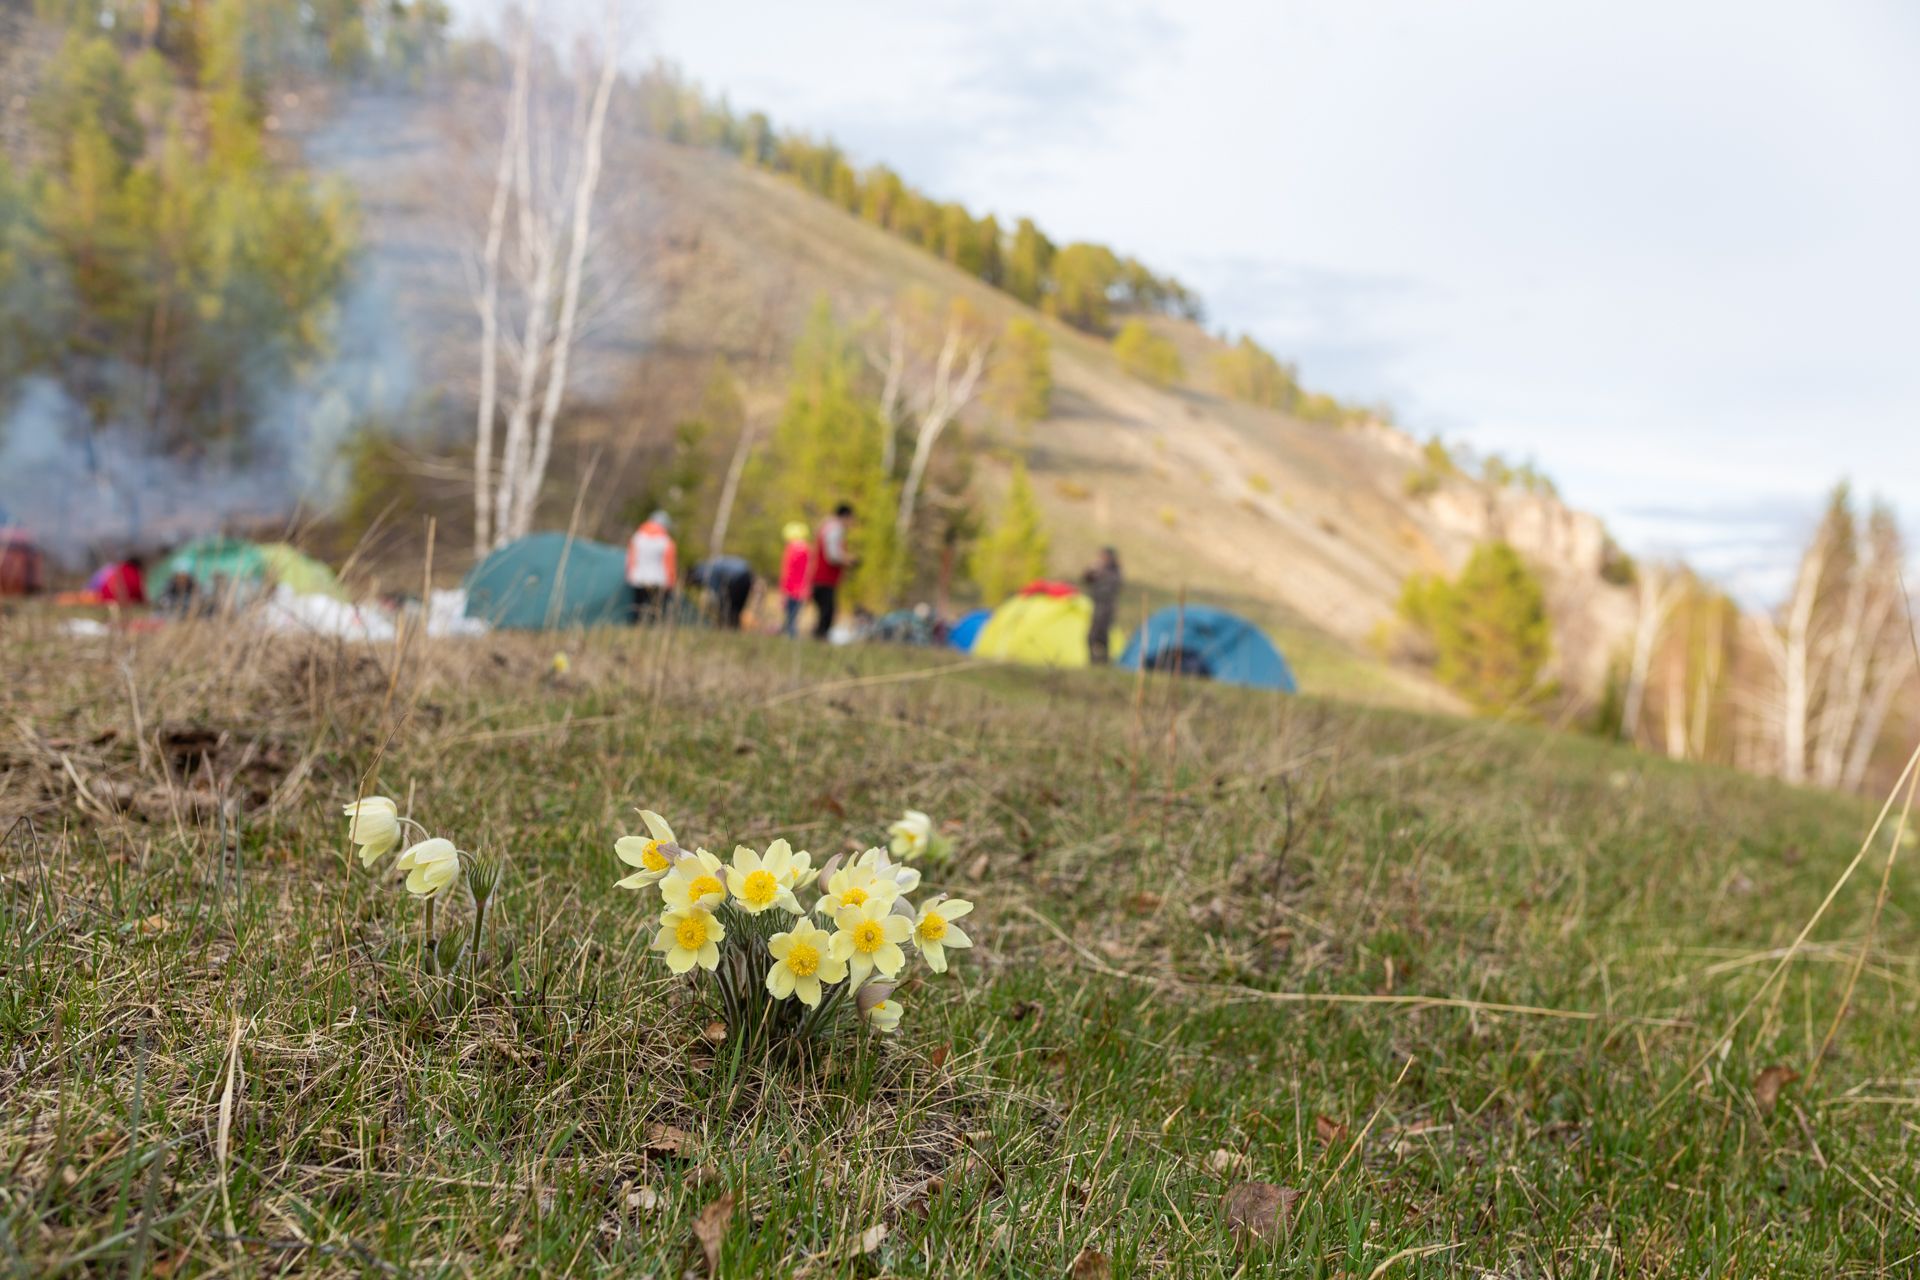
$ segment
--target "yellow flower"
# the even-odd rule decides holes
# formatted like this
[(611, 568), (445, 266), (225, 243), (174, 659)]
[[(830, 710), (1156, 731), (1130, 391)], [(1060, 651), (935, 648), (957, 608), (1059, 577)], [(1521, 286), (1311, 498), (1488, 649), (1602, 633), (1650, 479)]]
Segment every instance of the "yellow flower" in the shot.
[(862, 986), (855, 993), (855, 1005), (860, 1016), (871, 1027), (883, 1033), (891, 1033), (897, 1028), (901, 1015), (901, 1005), (891, 998), (896, 988), (893, 984), (874, 980)]
[(866, 1014), (869, 1025), (879, 1032), (885, 1034), (891, 1034), (897, 1030), (903, 1011), (899, 1003), (889, 998), (876, 1003)]
[(670, 870), (660, 881), (663, 899), (671, 910), (682, 912), (693, 910), (709, 911), (721, 905), (726, 898), (725, 868), (718, 858), (704, 850), (696, 850), (676, 857)]
[(861, 907), (877, 900), (884, 911), (900, 893), (899, 886), (891, 879), (880, 876), (874, 867), (857, 864), (837, 869), (827, 880), (827, 892), (821, 897), (816, 909), (836, 920), (843, 908)]
[(344, 812), (350, 819), (349, 840), (359, 847), (359, 857), (366, 868), (399, 845), (402, 834), (395, 801), (384, 796), (371, 796), (344, 806)]
[(569, 673), (571, 665), (569, 655), (562, 650), (553, 654), (551, 662), (551, 669), (553, 674), (558, 677), (563, 677)]
[(891, 880), (900, 894), (910, 894), (919, 887), (922, 877), (918, 869), (893, 861), (887, 850), (876, 847), (867, 850), (857, 859), (855, 865), (871, 868), (878, 879)]
[(933, 835), (932, 821), (927, 813), (907, 808), (902, 818), (887, 828), (891, 838), (890, 849), (894, 856), (904, 859), (911, 860), (919, 857), (927, 851)]
[(450, 840), (438, 836), (418, 842), (404, 850), (396, 861), (396, 868), (408, 872), (405, 887), (409, 893), (423, 897), (436, 896), (445, 892), (458, 879), (460, 870), (458, 851)]
[(937, 898), (921, 906), (913, 925), (912, 940), (934, 973), (944, 973), (947, 969), (946, 948), (962, 949), (972, 947), (971, 938), (954, 921), (971, 913), (974, 904), (963, 899), (943, 900)]
[(615, 854), (627, 865), (639, 868), (636, 872), (617, 881), (616, 887), (637, 890), (656, 883), (666, 876), (673, 863), (661, 851), (662, 842), (654, 837), (622, 836), (615, 843)]
[(668, 910), (661, 916), (661, 927), (651, 945), (652, 950), (664, 952), (669, 969), (676, 974), (683, 974), (698, 966), (709, 971), (716, 969), (719, 963), (719, 944), (726, 936), (724, 926), (708, 911), (696, 908), (688, 910)]
[(804, 912), (793, 894), (793, 887), (800, 872), (787, 841), (777, 838), (769, 846), (764, 857), (746, 846), (737, 846), (726, 874), (727, 887), (735, 901), (748, 913), (758, 915), (776, 904), (796, 916)]
[(615, 882), (617, 887), (637, 890), (656, 883), (665, 877), (674, 860), (669, 851), (679, 846), (671, 828), (659, 814), (648, 810), (640, 810), (640, 816), (650, 832), (648, 837), (624, 836), (615, 841), (615, 854), (628, 865), (639, 868), (635, 873)]
[(822, 984), (840, 982), (848, 973), (847, 962), (832, 953), (829, 935), (806, 919), (796, 920), (791, 931), (774, 934), (768, 942), (768, 951), (775, 959), (766, 976), (766, 988), (777, 1000), (797, 995), (803, 1004), (816, 1008), (820, 1002)]
[(891, 901), (871, 898), (862, 904), (842, 906), (835, 917), (838, 930), (831, 939), (831, 955), (847, 962), (853, 983), (857, 986), (875, 971), (890, 979), (897, 975), (905, 963), (905, 956), (899, 944), (908, 940), (913, 924), (906, 916), (890, 911)]

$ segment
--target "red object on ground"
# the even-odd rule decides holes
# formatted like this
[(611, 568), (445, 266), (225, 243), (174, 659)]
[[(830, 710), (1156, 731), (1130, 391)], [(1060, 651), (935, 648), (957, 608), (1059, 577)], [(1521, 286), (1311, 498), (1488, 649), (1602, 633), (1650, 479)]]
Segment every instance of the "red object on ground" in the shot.
[(1021, 589), (1018, 594), (1025, 596), (1046, 596), (1054, 598), (1066, 598), (1079, 594), (1078, 589), (1066, 583), (1049, 580), (1036, 580)]

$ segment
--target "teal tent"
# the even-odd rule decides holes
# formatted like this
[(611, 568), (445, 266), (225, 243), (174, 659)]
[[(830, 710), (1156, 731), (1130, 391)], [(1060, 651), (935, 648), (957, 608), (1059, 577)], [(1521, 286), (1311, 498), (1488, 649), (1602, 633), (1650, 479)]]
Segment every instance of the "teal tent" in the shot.
[(1164, 671), (1210, 678), (1218, 682), (1295, 693), (1298, 686), (1288, 664), (1271, 642), (1255, 625), (1227, 611), (1202, 605), (1163, 608), (1151, 616), (1129, 642), (1119, 665), (1125, 668)]
[(625, 555), (622, 549), (557, 533), (540, 533), (519, 539), (491, 553), (468, 574), (466, 613), (497, 628), (529, 630), (619, 624), (627, 619), (630, 594), (625, 581)]

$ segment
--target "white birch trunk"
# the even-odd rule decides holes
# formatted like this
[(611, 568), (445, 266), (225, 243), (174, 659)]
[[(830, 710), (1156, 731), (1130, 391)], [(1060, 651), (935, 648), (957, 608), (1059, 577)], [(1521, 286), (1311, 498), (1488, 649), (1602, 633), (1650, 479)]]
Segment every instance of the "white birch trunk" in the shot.
[(951, 331), (942, 351), (933, 399), (919, 429), (914, 452), (902, 490), (896, 529), (903, 546), (910, 531), (918, 496), (935, 444), (946, 428), (974, 397), (988, 354), (988, 344), (983, 342), (973, 348), (964, 370), (956, 381), (951, 376), (960, 335), (956, 325)]
[(512, 84), (481, 262), (481, 293), (478, 303), (482, 332), (480, 381), (474, 462), (475, 554), (482, 555), (492, 544), (493, 449), (498, 392), (500, 273), (507, 218), (513, 194), (515, 149), (524, 119), (530, 67), (531, 28), (523, 26), (514, 64)]
[(605, 121), (618, 73), (615, 51), (619, 48), (617, 8), (610, 5), (606, 46), (589, 116), (581, 139), (579, 164), (569, 166), (574, 186), (568, 257), (562, 289), (562, 298), (545, 390), (528, 464), (521, 475), (513, 522), (516, 537), (524, 536), (531, 528), (537, 499), (550, 458), (554, 432), (565, 395), (572, 351), (577, 340), (581, 285), (591, 232), (593, 204), (603, 167)]

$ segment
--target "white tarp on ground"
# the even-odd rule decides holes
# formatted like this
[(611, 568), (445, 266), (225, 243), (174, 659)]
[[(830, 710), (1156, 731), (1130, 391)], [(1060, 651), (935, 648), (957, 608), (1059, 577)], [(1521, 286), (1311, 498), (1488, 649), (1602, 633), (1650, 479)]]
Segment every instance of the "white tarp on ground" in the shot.
[(260, 603), (257, 615), (260, 625), (271, 631), (290, 632), (374, 642), (393, 640), (395, 632), (393, 622), (379, 611), (320, 594), (303, 595), (282, 584)]
[[(349, 603), (324, 595), (299, 595), (282, 584), (262, 604), (260, 611), (261, 624), (272, 631), (293, 632), (371, 642), (391, 642), (396, 634), (393, 618), (377, 608)], [(426, 632), (430, 637), (484, 635), (489, 627), (481, 620), (465, 616), (466, 596), (464, 589), (434, 590), (429, 597), (426, 610)]]

